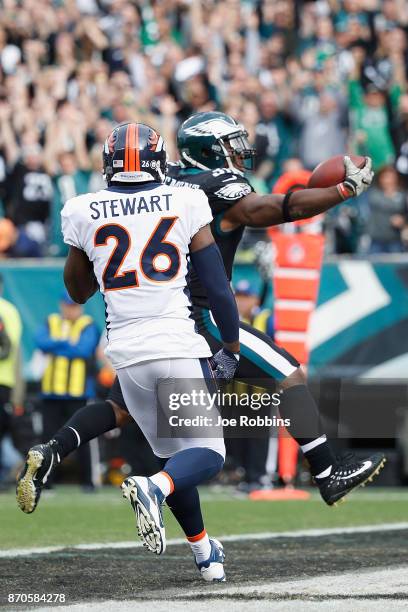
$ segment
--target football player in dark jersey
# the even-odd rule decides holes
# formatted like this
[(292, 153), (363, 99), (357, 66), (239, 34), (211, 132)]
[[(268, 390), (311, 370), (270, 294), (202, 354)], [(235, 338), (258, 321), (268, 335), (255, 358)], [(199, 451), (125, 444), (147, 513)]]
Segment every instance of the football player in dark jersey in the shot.
[[(228, 115), (218, 112), (205, 112), (193, 115), (180, 126), (177, 141), (181, 162), (169, 165), (165, 182), (172, 185), (190, 185), (194, 189), (201, 188), (207, 195), (213, 215), (212, 232), (222, 255), (228, 277), (231, 281), (234, 257), (245, 227), (266, 227), (309, 217), (326, 211), (344, 200), (364, 192), (371, 183), (373, 175), (369, 157), (363, 169), (356, 168), (348, 156), (344, 158), (346, 177), (344, 183), (324, 189), (308, 189), (283, 195), (257, 195), (244, 175), (245, 165), (252, 166), (256, 152), (249, 144), (245, 128)], [(334, 458), (325, 435), (319, 433), (317, 407), (306, 385), (305, 377), (297, 360), (276, 344), (265, 334), (241, 321), (240, 328), (240, 359), (235, 378), (247, 381), (256, 381), (264, 388), (282, 391), (279, 409), (282, 418), (290, 418), (291, 426), (286, 428), (298, 442), (310, 465), (312, 474), (326, 504), (332, 505), (377, 473), (385, 462), (384, 454), (376, 453), (362, 461)], [(221, 340), (211, 315), (206, 294), (193, 269), (191, 269), (189, 283), (192, 312), (199, 332), (203, 334), (214, 353), (221, 348)]]
[[(232, 118), (220, 112), (197, 113), (184, 122), (178, 131), (178, 144), (181, 160), (178, 164), (170, 164), (165, 180), (169, 184), (190, 185), (192, 189), (202, 189), (207, 195), (213, 214), (212, 230), (223, 259), (227, 274), (231, 278), (234, 257), (245, 227), (266, 227), (309, 217), (325, 212), (346, 199), (359, 195), (367, 189), (372, 181), (371, 160), (361, 169), (355, 166), (348, 156), (344, 158), (346, 177), (343, 183), (336, 186), (322, 189), (307, 189), (284, 195), (257, 195), (244, 175), (245, 165), (254, 159), (255, 152), (249, 145), (245, 129)], [(304, 375), (296, 359), (275, 344), (268, 336), (246, 324), (241, 322), (240, 344), (241, 352), (236, 378), (246, 380), (256, 380), (268, 389), (281, 391), (280, 414), (292, 423), (288, 430), (297, 441), (309, 462), (314, 479), (325, 502), (329, 505), (334, 504), (378, 473), (385, 461), (383, 453), (376, 453), (361, 462), (351, 458), (335, 458), (326, 437), (320, 433), (317, 407), (307, 387)], [(56, 464), (78, 446), (78, 440), (82, 443), (128, 421), (128, 414), (117, 379), (106, 402), (83, 407), (54, 437), (50, 444), (42, 445), (45, 459), (42, 471), (46, 472), (52, 461)], [(191, 310), (199, 331), (204, 335), (214, 353), (221, 347), (218, 331), (213, 321), (204, 289), (191, 268), (189, 286), (192, 305)], [(38, 502), (42, 484), (42, 474), (38, 474), (36, 481), (37, 494), (33, 510)]]

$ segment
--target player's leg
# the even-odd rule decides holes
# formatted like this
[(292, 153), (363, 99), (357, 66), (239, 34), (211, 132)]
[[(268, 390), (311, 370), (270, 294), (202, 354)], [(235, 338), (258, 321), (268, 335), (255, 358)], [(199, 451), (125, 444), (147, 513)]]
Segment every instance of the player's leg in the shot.
[(130, 412), (139, 425), (158, 457), (169, 456), (169, 459), (162, 459), (163, 469), (149, 478), (134, 476), (126, 479), (122, 486), (123, 494), (131, 503), (136, 515), (139, 534), (149, 550), (161, 555), (165, 549), (165, 535), (160, 506), (166, 500), (190, 541), (200, 572), (206, 580), (225, 580), (222, 564), (224, 557), (222, 547), (218, 542), (209, 539), (204, 529), (196, 486), (216, 475), (222, 467), (225, 455), (225, 449), (222, 437), (222, 430), (218, 429), (219, 437), (202, 439), (198, 438), (158, 438), (157, 433), (157, 422), (158, 400), (156, 385), (156, 379), (180, 379), (188, 373), (193, 380), (211, 376), (207, 361), (194, 359), (177, 359), (152, 362), (122, 369), (118, 372), (123, 393)]
[(186, 537), (194, 557), (198, 570), (205, 581), (225, 581), (225, 576), (223, 565), (225, 556), (222, 545), (219, 541), (209, 537), (204, 525), (201, 508), (198, 489), (195, 487), (175, 492), (166, 498), (166, 503), (182, 529)]
[[(166, 503), (185, 534), (195, 558), (196, 563), (201, 565), (201, 571), (202, 575), (205, 580), (213, 580), (212, 576), (216, 573), (212, 563), (210, 572), (208, 569), (209, 565), (208, 561), (214, 553), (213, 549), (214, 547), (205, 529), (201, 509), (199, 494), (196, 487), (192, 487), (181, 491), (174, 492), (166, 498)], [(115, 400), (116, 409), (119, 411), (117, 415), (117, 427), (121, 426), (119, 422), (130, 416), (127, 409), (117, 378), (108, 397)], [(158, 458), (162, 470), (169, 459)]]
[(29, 513), (33, 512), (38, 504), (42, 489), (52, 475), (55, 469), (62, 460), (72, 452), (93, 439), (117, 427), (122, 426), (131, 419), (126, 409), (119, 385), (114, 383), (108, 400), (85, 405), (74, 413), (72, 417), (54, 434), (49, 429), (50, 442), (34, 446), (28, 451), (24, 466), (18, 478), (16, 492), (17, 502), (22, 511)]
[[(95, 484), (93, 480), (93, 472), (91, 451), (91, 447), (89, 441), (81, 444), (77, 447), (77, 460), (80, 470), (80, 483), (85, 491), (89, 491), (94, 489)], [(67, 423), (73, 418), (75, 418), (76, 413), (82, 408), (82, 401), (78, 400), (69, 400), (66, 404), (66, 411)], [(94, 461), (98, 459), (94, 459)]]
[[(332, 505), (356, 488), (371, 479), (378, 473), (385, 463), (385, 456), (380, 452), (360, 461), (350, 458), (343, 459), (335, 457), (325, 434), (321, 432), (319, 413), (316, 403), (307, 386), (306, 378), (297, 361), (286, 351), (277, 345), (265, 334), (241, 321), (240, 328), (241, 357), (235, 378), (247, 381), (257, 381), (259, 385), (273, 391), (280, 391), (280, 400), (279, 411), (282, 418), (289, 419), (291, 425), (287, 428), (289, 432), (298, 443), (309, 463), (311, 472), (324, 500), (328, 505)], [(195, 320), (214, 353), (221, 344), (218, 330), (211, 318), (208, 310), (202, 309), (199, 314), (195, 313)]]
[(87, 442), (117, 427), (121, 427), (131, 420), (125, 404), (118, 380), (116, 378), (106, 401), (101, 401), (88, 404), (76, 411), (72, 416), (52, 437), (50, 441), (53, 445), (58, 453), (61, 460)]

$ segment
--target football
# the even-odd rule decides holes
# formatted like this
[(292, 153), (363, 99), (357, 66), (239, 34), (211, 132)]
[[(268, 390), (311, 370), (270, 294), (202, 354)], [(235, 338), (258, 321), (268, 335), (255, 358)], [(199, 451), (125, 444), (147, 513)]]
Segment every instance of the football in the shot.
[[(345, 180), (345, 170), (343, 158), (343, 155), (337, 155), (321, 163), (315, 168), (310, 177), (308, 184), (308, 188), (323, 188), (337, 185)], [(361, 168), (365, 166), (365, 157), (361, 156), (349, 155), (354, 164)]]

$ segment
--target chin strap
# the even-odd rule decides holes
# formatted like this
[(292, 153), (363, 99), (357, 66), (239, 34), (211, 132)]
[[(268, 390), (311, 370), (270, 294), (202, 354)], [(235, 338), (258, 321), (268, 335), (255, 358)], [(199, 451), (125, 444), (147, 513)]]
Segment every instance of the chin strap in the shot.
[(188, 162), (191, 166), (199, 168), (203, 170), (209, 170), (211, 169), (202, 164), (198, 162), (192, 158), (184, 152), (182, 152), (181, 155), (184, 160)]

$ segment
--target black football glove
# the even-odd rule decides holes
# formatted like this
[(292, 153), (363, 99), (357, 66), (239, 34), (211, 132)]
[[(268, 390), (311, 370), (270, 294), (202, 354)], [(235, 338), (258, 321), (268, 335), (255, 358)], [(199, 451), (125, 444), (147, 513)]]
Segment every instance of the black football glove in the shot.
[(220, 350), (209, 359), (210, 366), (216, 379), (222, 379), (226, 381), (232, 380), (238, 367), (239, 363), (239, 356), (237, 357), (234, 353), (224, 348)]

